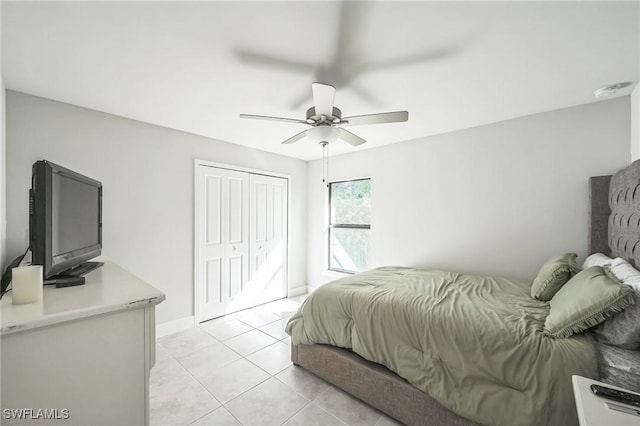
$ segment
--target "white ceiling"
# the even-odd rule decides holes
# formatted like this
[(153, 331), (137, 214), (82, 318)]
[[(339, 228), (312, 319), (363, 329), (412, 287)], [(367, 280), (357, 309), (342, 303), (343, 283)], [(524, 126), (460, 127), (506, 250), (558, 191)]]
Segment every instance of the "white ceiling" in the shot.
[(2, 74), (7, 88), (175, 129), (307, 160), (321, 157), (321, 147), (305, 139), (291, 146), (279, 143), (306, 128), (300, 124), (239, 119), (241, 113), (305, 119), (305, 111), (311, 104), (311, 83), (318, 80), (338, 86), (335, 101), (345, 116), (408, 109), (409, 122), (348, 128), (369, 142), (355, 149), (340, 140), (331, 146), (331, 154), (360, 150), (595, 101), (592, 91), (604, 85), (640, 79), (640, 2), (478, 2), (349, 2), (269, 1), (247, 2), (16, 2), (2, 1)]

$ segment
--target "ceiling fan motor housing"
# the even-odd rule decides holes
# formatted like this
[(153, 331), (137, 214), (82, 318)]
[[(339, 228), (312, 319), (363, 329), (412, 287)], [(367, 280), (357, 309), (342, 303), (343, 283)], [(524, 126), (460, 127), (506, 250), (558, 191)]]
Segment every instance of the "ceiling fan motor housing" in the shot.
[(306, 122), (314, 126), (322, 124), (340, 124), (342, 116), (341, 110), (336, 107), (332, 108), (332, 116), (320, 115), (316, 114), (316, 110), (315, 107), (310, 107), (306, 113)]

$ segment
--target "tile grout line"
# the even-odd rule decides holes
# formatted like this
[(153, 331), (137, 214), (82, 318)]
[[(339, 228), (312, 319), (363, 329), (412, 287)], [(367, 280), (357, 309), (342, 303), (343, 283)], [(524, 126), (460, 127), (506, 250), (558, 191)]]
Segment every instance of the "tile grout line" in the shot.
[[(309, 399), (275, 376), (292, 367), (292, 363), (277, 371), (273, 374), (263, 368), (259, 365), (247, 358), (249, 356), (279, 343), (291, 346), (285, 340), (290, 337), (287, 335), (281, 339), (262, 330), (258, 327), (264, 327), (286, 319), (287, 321), (289, 317), (272, 314), (278, 318), (257, 327), (235, 316), (228, 319), (235, 320), (251, 328), (251, 329), (230, 337), (224, 340), (219, 339), (198, 324), (194, 327), (199, 329), (214, 340), (214, 342), (196, 350), (182, 355), (178, 358), (170, 350), (157, 340), (156, 342), (162, 349), (170, 359), (178, 364), (180, 369), (211, 397), (215, 401), (220, 405), (187, 424), (192, 425), (219, 409), (222, 408), (240, 424), (242, 423), (227, 407), (228, 404), (271, 379), (274, 379), (307, 402), (298, 410), (285, 420), (284, 424), (311, 404), (320, 396), (329, 390), (329, 387), (320, 393), (313, 399)], [(230, 364), (243, 359), (265, 373), (268, 377), (256, 384), (252, 386), (230, 400), (223, 403), (214, 396), (201, 381), (184, 366), (180, 360), (193, 355), (198, 352), (216, 345), (221, 344), (233, 353), (240, 357), (236, 360), (222, 365)], [(225, 342), (234, 338), (255, 330), (275, 341), (244, 355), (242, 354), (225, 343)], [(247, 308), (246, 312), (252, 312), (259, 316), (260, 313)], [(219, 324), (223, 324), (229, 321), (224, 321)], [(334, 415), (326, 413), (337, 419)], [(315, 404), (314, 405), (327, 412), (323, 409)]]
[(285, 425), (286, 423), (292, 419), (301, 412), (313, 402), (308, 400), (307, 399), (307, 403), (289, 417), (283, 421), (280, 425), (281, 426)]
[[(349, 425), (341, 419), (329, 412), (321, 406), (314, 403), (315, 401), (327, 392), (334, 386), (329, 383), (325, 381), (328, 385), (327, 389), (324, 390), (317, 395), (312, 399), (308, 399), (308, 398), (274, 375), (274, 378), (279, 381), (285, 385), (295, 393), (308, 401), (308, 403), (281, 424), (281, 426), (283, 425), (294, 417), (307, 407), (312, 404), (335, 419), (339, 422), (346, 426)], [(302, 368), (292, 364), (290, 365), (296, 368)], [(281, 370), (278, 374), (285, 370), (286, 369)], [(318, 376), (313, 375), (317, 378)]]
[[(238, 423), (242, 425), (239, 419), (230, 411), (226, 408), (226, 404), (234, 400), (242, 395), (273, 377), (271, 374), (253, 363), (244, 356), (240, 354), (213, 336), (210, 336), (215, 339), (217, 343), (223, 344), (227, 348), (238, 355), (240, 358), (227, 364), (244, 359), (254, 365), (262, 371), (271, 376), (248, 389), (230, 400), (223, 403), (215, 397), (199, 379), (195, 376), (180, 362), (179, 358), (175, 357), (172, 353), (167, 350), (162, 344), (158, 343), (163, 349), (193, 380), (219, 404), (219, 406), (206, 413), (202, 416), (185, 426), (189, 426), (195, 423), (201, 419), (209, 415), (214, 411), (220, 408), (224, 408)], [(192, 355), (201, 350), (214, 345), (209, 345), (183, 356), (182, 358)], [(246, 332), (252, 331), (250, 329)]]
[[(276, 340), (276, 341), (268, 345), (246, 355), (238, 354), (242, 357), (239, 359), (244, 359), (269, 375), (269, 377), (251, 387), (225, 403), (221, 403), (223, 408), (228, 412), (241, 424), (240, 420), (229, 410), (226, 407), (226, 405), (269, 380), (274, 379), (281, 383), (308, 402), (301, 409), (297, 411), (290, 417), (286, 419), (284, 423), (290, 419), (312, 402), (285, 383), (284, 383), (275, 376), (294, 364), (291, 364), (273, 374), (265, 370), (247, 357), (249, 356), (271, 346), (282, 342), (274, 337), (250, 324), (244, 322), (238, 318), (234, 318), (253, 328), (252, 329), (233, 337), (236, 337), (254, 330), (256, 330)], [(219, 341), (230, 349), (233, 350), (232, 348), (226, 345), (224, 341)], [(283, 318), (281, 318), (272, 322), (280, 321)], [(233, 339), (232, 338), (226, 339), (228, 340)]]
[[(189, 376), (208, 394), (217, 402), (221, 405), (208, 412), (205, 415), (188, 424), (190, 425), (197, 421), (201, 418), (206, 416), (217, 409), (225, 405), (215, 397), (188, 369), (172, 354), (165, 348), (163, 347), (165, 351), (180, 367)], [(195, 351), (183, 357), (191, 355), (199, 351)], [(216, 339), (216, 343), (223, 343), (221, 342)], [(204, 348), (206, 348), (214, 345), (209, 345)]]
[[(265, 347), (259, 349), (246, 355), (241, 354), (229, 346), (225, 344), (225, 341), (221, 341), (216, 338), (217, 342), (223, 345), (233, 352), (239, 355), (241, 357), (237, 360), (233, 361), (229, 363), (240, 361), (238, 360), (243, 359), (255, 366), (269, 376), (265, 379), (247, 389), (238, 395), (227, 401), (223, 403), (213, 396), (206, 387), (198, 378), (194, 376), (182, 365), (178, 359), (175, 360), (189, 373), (189, 375), (194, 378), (194, 380), (210, 394), (214, 399), (220, 403), (220, 406), (201, 417), (201, 418), (206, 416), (210, 414), (214, 411), (221, 407), (222, 407), (235, 419), (241, 424), (240, 420), (229, 410), (227, 409), (226, 405), (236, 399), (272, 378), (275, 378), (275, 376), (250, 360), (247, 357), (265, 348), (275, 344), (279, 342), (279, 340), (270, 344)], [(250, 332), (254, 330), (260, 331), (250, 324), (246, 324), (252, 328), (252, 330), (247, 330), (247, 331), (236, 336), (230, 337), (228, 340)], [(283, 370), (281, 370), (276, 373), (277, 374)], [(262, 333), (266, 335), (263, 331)]]

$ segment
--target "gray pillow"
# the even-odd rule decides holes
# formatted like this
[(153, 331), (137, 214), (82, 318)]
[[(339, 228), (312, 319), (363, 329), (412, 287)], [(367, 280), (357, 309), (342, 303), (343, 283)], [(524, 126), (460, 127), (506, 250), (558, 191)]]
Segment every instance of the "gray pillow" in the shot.
[(555, 338), (565, 338), (597, 325), (614, 314), (621, 311), (634, 303), (633, 294), (633, 289), (619, 282), (613, 275), (607, 274), (601, 266), (594, 266), (580, 272), (568, 281), (554, 296), (549, 303), (550, 311), (544, 325), (544, 335)]
[(564, 284), (574, 275), (581, 270), (577, 265), (576, 260), (577, 254), (573, 253), (567, 253), (561, 256), (554, 257), (545, 262), (539, 271), (531, 287), (531, 298), (538, 299), (544, 301), (549, 301)]
[(611, 272), (624, 284), (633, 290), (634, 305), (630, 306), (620, 313), (614, 316), (597, 327), (593, 331), (599, 341), (627, 349), (640, 350), (640, 272), (622, 258), (617, 258), (612, 261), (611, 268)]

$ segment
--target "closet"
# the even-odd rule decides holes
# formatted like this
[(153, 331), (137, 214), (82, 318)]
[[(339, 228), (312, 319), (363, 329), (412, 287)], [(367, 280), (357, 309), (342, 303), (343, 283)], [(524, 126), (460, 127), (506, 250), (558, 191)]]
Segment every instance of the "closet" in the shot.
[(203, 162), (196, 162), (195, 231), (195, 276), (196, 320), (200, 322), (285, 297), (287, 293), (287, 226), (288, 178), (250, 171), (210, 165)]

